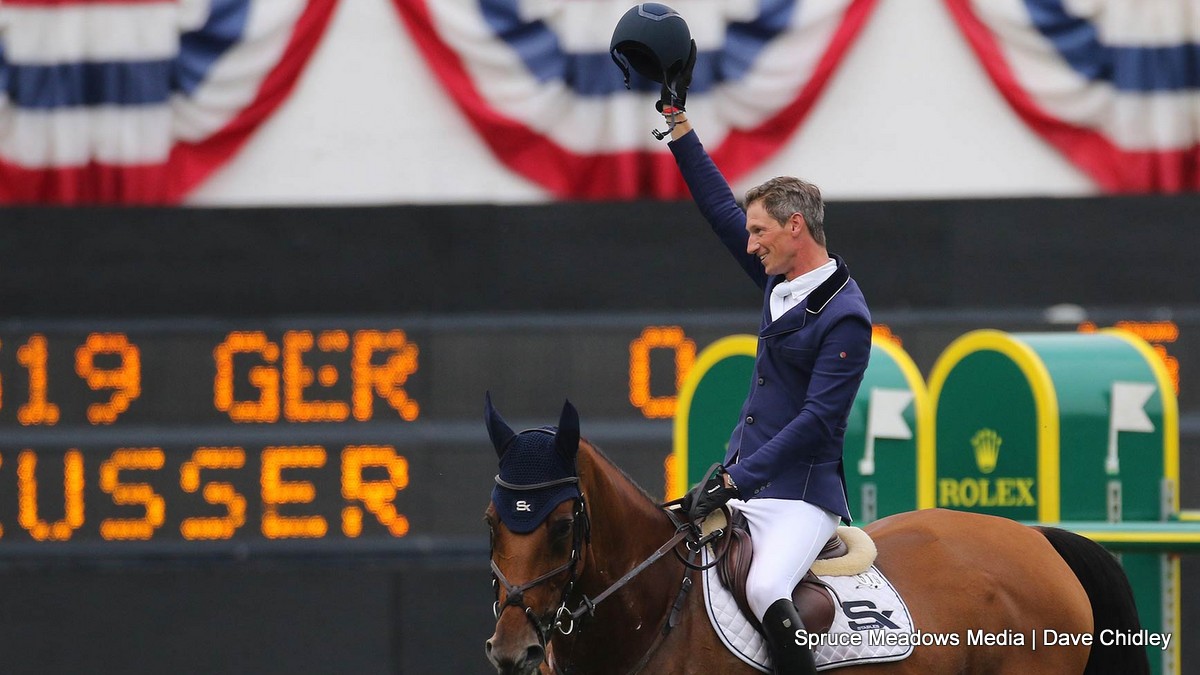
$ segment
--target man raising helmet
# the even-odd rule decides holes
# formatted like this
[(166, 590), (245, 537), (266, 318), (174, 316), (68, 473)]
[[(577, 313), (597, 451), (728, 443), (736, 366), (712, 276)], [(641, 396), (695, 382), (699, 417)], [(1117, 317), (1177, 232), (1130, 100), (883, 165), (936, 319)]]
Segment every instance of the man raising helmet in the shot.
[[(672, 153), (697, 205), (719, 238), (764, 294), (764, 307), (753, 376), (738, 424), (733, 431), (722, 467), (705, 483), (695, 486), (683, 500), (691, 518), (701, 519), (724, 504), (746, 516), (751, 531), (754, 554), (747, 582), (747, 600), (756, 618), (761, 622), (777, 672), (784, 675), (815, 674), (812, 653), (796, 639), (804, 628), (790, 594), (842, 520), (850, 521), (842, 458), (846, 422), (869, 359), (871, 344), (871, 321), (865, 299), (841, 258), (828, 254), (824, 229), (824, 205), (818, 187), (794, 177), (776, 177), (748, 191), (743, 213), (727, 183), (704, 150), (683, 109), (694, 55), (681, 71), (670, 74), (658, 107), (669, 121)], [(685, 46), (676, 38), (674, 52), (682, 52)], [(652, 23), (643, 26), (654, 34)]]

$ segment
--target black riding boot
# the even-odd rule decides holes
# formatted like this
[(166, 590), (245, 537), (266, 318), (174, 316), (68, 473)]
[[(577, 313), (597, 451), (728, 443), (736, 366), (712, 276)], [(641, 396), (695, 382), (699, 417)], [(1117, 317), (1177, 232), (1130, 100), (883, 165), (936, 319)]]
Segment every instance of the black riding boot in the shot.
[(791, 599), (784, 598), (776, 601), (769, 607), (763, 618), (763, 630), (775, 668), (776, 675), (816, 675), (816, 670), (812, 654), (808, 646), (797, 643), (796, 637), (797, 631), (805, 629)]

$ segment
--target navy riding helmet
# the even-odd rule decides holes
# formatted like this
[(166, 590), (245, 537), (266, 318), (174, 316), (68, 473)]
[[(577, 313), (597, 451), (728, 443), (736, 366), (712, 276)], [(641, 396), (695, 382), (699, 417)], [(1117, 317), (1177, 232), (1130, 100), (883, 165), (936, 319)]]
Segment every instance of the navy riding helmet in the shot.
[(493, 406), (489, 394), (485, 401), (485, 419), (490, 437), (499, 457), (499, 471), (491, 497), (501, 521), (510, 531), (520, 534), (528, 533), (540, 525), (557, 505), (565, 501), (581, 498), (576, 463), (579, 440), (579, 415), (569, 401), (565, 403), (558, 427), (546, 426), (514, 433)]
[(660, 84), (672, 82), (689, 58), (691, 51), (691, 38), (688, 26), (682, 17), (671, 8), (659, 3), (648, 2), (639, 4), (627, 10), (615, 27), (610, 44), (610, 55), (624, 75), (625, 85), (629, 87), (630, 68), (650, 80)]

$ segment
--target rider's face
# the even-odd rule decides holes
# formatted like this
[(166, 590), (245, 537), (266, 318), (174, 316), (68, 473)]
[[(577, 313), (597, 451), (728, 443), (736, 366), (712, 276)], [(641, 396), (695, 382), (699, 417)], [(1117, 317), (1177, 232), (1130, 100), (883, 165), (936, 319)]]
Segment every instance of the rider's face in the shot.
[(760, 200), (752, 203), (748, 206), (746, 228), (749, 235), (747, 246), (747, 252), (758, 257), (768, 275), (787, 274), (794, 266), (803, 226), (803, 218), (797, 213), (785, 223), (780, 223), (768, 214)]

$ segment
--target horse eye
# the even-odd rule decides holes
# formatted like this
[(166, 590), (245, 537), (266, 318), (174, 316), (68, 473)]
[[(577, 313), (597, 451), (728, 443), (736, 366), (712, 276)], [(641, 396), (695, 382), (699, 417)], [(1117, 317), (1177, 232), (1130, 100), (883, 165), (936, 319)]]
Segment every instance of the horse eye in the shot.
[(571, 532), (573, 524), (573, 520), (567, 519), (556, 521), (551, 527), (550, 534), (553, 539), (565, 539)]

